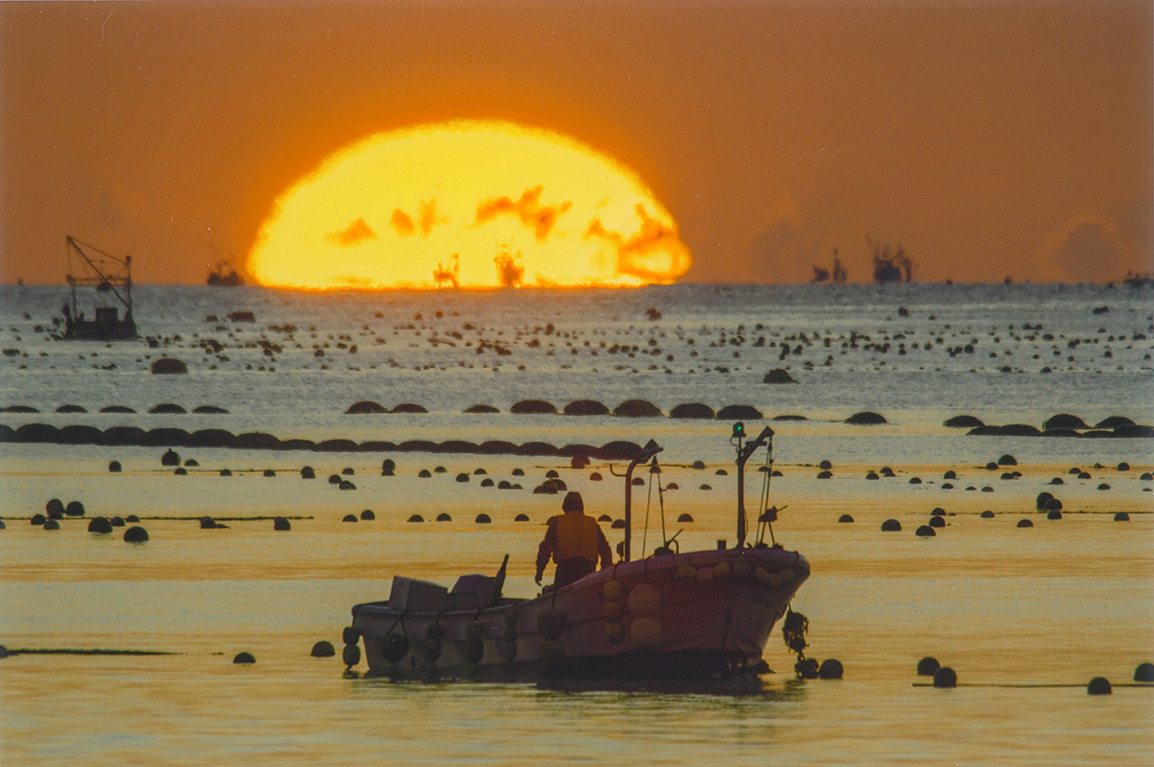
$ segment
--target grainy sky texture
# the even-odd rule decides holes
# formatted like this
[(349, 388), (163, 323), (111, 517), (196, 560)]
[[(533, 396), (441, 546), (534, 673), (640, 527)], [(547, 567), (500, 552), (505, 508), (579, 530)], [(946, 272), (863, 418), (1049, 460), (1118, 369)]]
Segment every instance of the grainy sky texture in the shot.
[(202, 284), (217, 251), (246, 254), (277, 197), (330, 154), (375, 132), (453, 118), (499, 118), (547, 128), (572, 136), (634, 169), (671, 213), (695, 259), (686, 281), (798, 282), (810, 280), (813, 264), (828, 265), (837, 246), (853, 282), (870, 279), (867, 236), (907, 248), (925, 281), (1107, 281), (1152, 268), (1154, 163), (1154, 14), (1150, 1), (1004, 2), (939, 0), (851, 2), (510, 2), (504, 1), (266, 2), (0, 2), (0, 280), (56, 283), (65, 276), (65, 234), (135, 257), (137, 282)]

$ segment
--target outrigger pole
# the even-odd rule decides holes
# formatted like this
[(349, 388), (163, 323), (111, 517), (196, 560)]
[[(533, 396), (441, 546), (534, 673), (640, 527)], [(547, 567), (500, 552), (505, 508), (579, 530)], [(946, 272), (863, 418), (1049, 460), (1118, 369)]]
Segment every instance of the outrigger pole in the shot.
[(744, 548), (747, 531), (747, 521), (744, 503), (744, 466), (749, 457), (761, 446), (772, 440), (774, 433), (770, 427), (765, 426), (757, 438), (743, 446), (742, 442), (745, 436), (744, 424), (739, 422), (734, 424), (731, 442), (735, 443), (737, 448), (737, 479), (738, 485), (737, 548)]
[(651, 439), (647, 443), (630, 462), (625, 474), (625, 510), (624, 514), (625, 530), (624, 541), (622, 547), (622, 561), (630, 561), (631, 533), (631, 501), (632, 473), (636, 466), (647, 462), (658, 453), (664, 450)]
[[(77, 316), (76, 286), (82, 285), (95, 287), (98, 292), (112, 292), (126, 309), (129, 318), (132, 314), (132, 298), (131, 294), (132, 282), (131, 271), (132, 259), (131, 255), (121, 259), (83, 242), (66, 235), (66, 251), (69, 262), (69, 270), (67, 281), (71, 287), (71, 309), (73, 316)], [(74, 276), (71, 266), (73, 253), (80, 257), (81, 263), (87, 266), (88, 276)], [(102, 257), (100, 265), (84, 251), (84, 247), (94, 251)], [(122, 267), (115, 272), (104, 268), (104, 259)], [(118, 288), (124, 289), (123, 296)]]

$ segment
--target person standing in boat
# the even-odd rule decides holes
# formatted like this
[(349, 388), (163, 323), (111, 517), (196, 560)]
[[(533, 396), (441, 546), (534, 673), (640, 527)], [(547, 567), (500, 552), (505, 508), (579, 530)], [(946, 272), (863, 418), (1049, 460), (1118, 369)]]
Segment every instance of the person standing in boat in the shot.
[(596, 520), (584, 514), (583, 500), (579, 492), (568, 492), (562, 503), (563, 514), (551, 517), (547, 523), (547, 530), (538, 552), (535, 581), (539, 586), (550, 557), (557, 563), (553, 585), (557, 588), (567, 585), (596, 570), (598, 557), (603, 569), (612, 565), (612, 554), (607, 540)]

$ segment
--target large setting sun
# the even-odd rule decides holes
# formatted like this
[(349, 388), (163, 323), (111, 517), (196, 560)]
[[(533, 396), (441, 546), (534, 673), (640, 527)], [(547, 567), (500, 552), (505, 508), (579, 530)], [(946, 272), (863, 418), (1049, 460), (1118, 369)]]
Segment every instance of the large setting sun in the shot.
[(688, 270), (692, 260), (671, 216), (636, 174), (611, 158), (564, 135), (501, 121), (454, 121), (373, 135), (330, 156), (311, 174), (281, 196), (263, 224), (246, 266), (249, 274), (261, 285), (301, 289), (538, 286), (633, 286), (672, 282)]

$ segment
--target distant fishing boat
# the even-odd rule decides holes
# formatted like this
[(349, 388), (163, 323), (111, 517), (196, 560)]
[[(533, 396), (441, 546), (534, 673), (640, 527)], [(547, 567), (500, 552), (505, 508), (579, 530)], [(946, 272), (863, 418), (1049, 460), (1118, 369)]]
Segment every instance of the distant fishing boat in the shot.
[[(758, 516), (757, 541), (747, 544), (743, 486), (744, 463), (760, 446), (768, 446), (767, 467), (772, 465), (772, 430), (768, 429), (744, 446), (744, 425), (735, 424), (733, 441), (738, 450), (738, 506), (736, 547), (688, 552), (679, 551), (674, 535), (643, 559), (631, 559), (631, 491), (633, 470), (652, 459), (651, 481), (661, 482), (655, 456), (663, 449), (651, 441), (629, 462), (625, 477), (624, 541), (618, 546), (619, 562), (557, 589), (547, 586), (536, 599), (519, 599), (502, 596), (508, 555), (495, 576), (463, 574), (451, 589), (435, 583), (395, 576), (389, 600), (355, 605), (352, 626), (345, 629), (345, 641), (353, 645), (362, 638), (370, 673), (434, 678), (441, 672), (477, 677), (487, 673), (592, 678), (708, 678), (755, 674), (769, 670), (761, 655), (776, 621), (787, 616), (791, 598), (811, 572), (804, 556), (774, 542), (771, 526), (778, 509), (768, 508)], [(359, 663), (359, 647), (346, 647), (345, 663)], [(768, 500), (769, 469), (765, 473), (763, 499)], [(790, 644), (799, 653), (805, 642)]]
[[(135, 340), (137, 336), (132, 304), (132, 259), (130, 255), (121, 259), (66, 235), (66, 247), (69, 269), (66, 279), (70, 287), (70, 296), (61, 309), (64, 316), (64, 331), (60, 338), (67, 340), (96, 340), (100, 341)], [(78, 299), (78, 288), (92, 287), (98, 297), (112, 296), (116, 302), (94, 307), (92, 319), (87, 319)], [(114, 303), (119, 303), (124, 310), (123, 319)]]
[(234, 269), (227, 261), (222, 260), (215, 265), (210, 272), (207, 278), (207, 285), (218, 287), (236, 287), (243, 286), (245, 282), (241, 274)]
[(867, 241), (873, 248), (874, 282), (881, 284), (912, 281), (912, 273), (916, 269), (916, 265), (906, 254), (903, 248), (899, 245), (896, 251), (891, 254), (889, 244), (883, 245), (870, 239), (867, 234)]
[(837, 247), (833, 251), (834, 258), (832, 268), (832, 273), (824, 268), (817, 266), (813, 266), (814, 276), (811, 282), (818, 283), (829, 281), (834, 284), (844, 284), (847, 279), (847, 272), (841, 262)]

